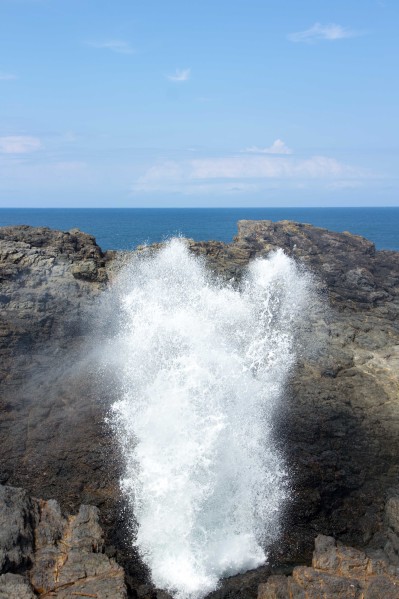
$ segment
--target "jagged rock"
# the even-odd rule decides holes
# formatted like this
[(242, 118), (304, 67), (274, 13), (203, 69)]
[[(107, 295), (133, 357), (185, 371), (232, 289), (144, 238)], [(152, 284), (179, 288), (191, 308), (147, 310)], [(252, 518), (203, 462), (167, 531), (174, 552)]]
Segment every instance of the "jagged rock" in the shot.
[[(281, 247), (313, 273), (319, 295), (327, 301), (325, 311), (316, 313), (309, 327), (309, 345), (314, 352), (302, 351), (274, 430), (292, 474), (292, 497), (287, 506), (282, 537), (271, 555), (276, 563), (305, 563), (311, 554), (316, 533), (332, 534), (343, 543), (370, 550), (393, 563), (398, 558), (396, 502), (389, 503), (385, 516), (385, 500), (399, 496), (399, 253), (375, 250), (373, 243), (359, 237), (286, 221), (241, 221), (234, 243), (188, 241), (191, 251), (204, 257), (211, 269), (225, 278), (239, 280), (248, 261)], [(28, 227), (7, 227), (0, 230), (0, 481), (26, 488), (31, 495), (57, 499), (65, 511), (77, 510), (81, 503), (99, 505), (109, 547), (113, 544), (115, 557), (128, 568), (132, 588), (148, 582), (147, 574), (126, 544), (118, 481), (120, 473), (115, 444), (103, 423), (106, 410), (117, 386), (113, 380), (98, 385), (98, 373), (90, 356), (106, 335), (108, 322), (112, 323), (114, 305), (105, 309), (101, 303), (104, 290), (129, 254), (113, 252), (103, 254), (92, 237), (75, 230), (65, 233)]]
[(94, 238), (76, 229), (69, 232), (53, 231), (49, 229), (20, 226), (0, 228), (0, 381), (1, 387), (0, 410), (0, 482), (10, 482), (28, 489), (33, 495), (66, 499), (66, 507), (76, 509), (83, 501), (100, 503), (107, 491), (101, 492), (101, 486), (106, 486), (106, 474), (100, 477), (101, 483), (93, 486), (91, 475), (95, 470), (100, 471), (105, 462), (102, 456), (103, 446), (108, 444), (102, 424), (103, 417), (99, 392), (93, 381), (97, 374), (88, 362), (84, 361), (82, 348), (95, 325), (96, 314), (94, 307), (107, 282), (106, 267), (107, 258), (96, 244)]
[(388, 499), (385, 508), (385, 518), (383, 524), (370, 541), (366, 549), (369, 556), (386, 561), (399, 568), (399, 540), (398, 517), (398, 508), (399, 500), (397, 494)]
[(312, 567), (301, 566), (294, 568), (292, 576), (271, 576), (266, 583), (259, 586), (258, 599), (375, 599), (388, 597), (392, 599), (399, 599), (399, 570), (382, 560), (375, 560), (368, 558), (366, 554), (361, 551), (341, 545), (337, 545), (333, 538), (320, 535), (316, 539)]
[(8, 573), (6, 574), (0, 575), (0, 599), (34, 599), (35, 596), (29, 583), (23, 576), (15, 574)]
[(32, 560), (34, 548), (34, 528), (38, 519), (38, 511), (36, 503), (28, 496), (27, 492), (22, 489), (15, 489), (0, 485), (0, 573), (5, 573), (11, 571), (18, 572), (28, 567)]
[(229, 278), (239, 279), (247, 261), (281, 248), (313, 272), (320, 296), (326, 298), (325, 313), (315, 315), (308, 343), (315, 346), (314, 354), (300, 354), (297, 369), (292, 379), (276, 431), (276, 438), (284, 448), (293, 476), (293, 492), (290, 506), (285, 515), (286, 524), (280, 546), (276, 548), (276, 560), (306, 560), (310, 556), (314, 533), (332, 533), (345, 543), (366, 546), (383, 525), (385, 501), (398, 483), (399, 461), (399, 253), (390, 251), (377, 251), (370, 241), (348, 233), (338, 233), (299, 223), (262, 221), (239, 221), (236, 242), (227, 245), (215, 242), (189, 242), (192, 251), (205, 257), (213, 270)]
[(388, 525), (392, 528), (395, 533), (399, 533), (399, 497), (391, 497), (388, 501), (386, 507), (386, 514)]
[[(123, 569), (103, 553), (104, 549), (103, 533), (99, 523), (99, 509), (93, 506), (82, 505), (77, 515), (63, 518), (58, 502), (53, 500), (45, 501), (30, 498), (22, 489), (0, 486), (0, 515), (3, 533), (0, 537), (0, 554), (6, 557), (0, 567), (0, 596), (18, 599), (29, 598), (36, 594), (64, 599), (82, 596), (104, 599), (127, 599)], [(25, 577), (13, 573), (23, 572)]]
[[(82, 319), (86, 303), (92, 303), (93, 299), (106, 280), (105, 257), (95, 242), (94, 238), (77, 230), (69, 232), (53, 231), (47, 228), (34, 228), (26, 226), (0, 227), (0, 274), (2, 313), (0, 322), (1, 354), (8, 359), (10, 350), (18, 348), (20, 354), (24, 348), (50, 338), (63, 339), (73, 337), (83, 323)], [(6, 368), (8, 360), (2, 366)]]

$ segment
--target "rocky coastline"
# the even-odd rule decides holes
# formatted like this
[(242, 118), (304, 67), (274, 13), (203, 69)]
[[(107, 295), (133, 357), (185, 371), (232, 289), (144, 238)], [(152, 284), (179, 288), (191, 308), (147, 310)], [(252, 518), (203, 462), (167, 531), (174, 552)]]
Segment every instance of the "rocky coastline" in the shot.
[[(398, 597), (399, 527), (399, 252), (379, 251), (365, 238), (286, 221), (239, 221), (237, 238), (231, 243), (187, 241), (192, 252), (205, 258), (209, 268), (226, 278), (239, 278), (248, 261), (281, 247), (314, 274), (325, 311), (315, 315), (308, 335), (316, 351), (302, 353), (286, 394), (284, 409), (276, 423), (276, 434), (292, 473), (292, 494), (284, 516), (283, 534), (272, 551), (270, 566), (226, 580), (212, 597), (256, 597), (260, 583), (259, 599), (283, 597), (382, 597)], [(0, 227), (0, 484), (0, 597), (161, 597), (166, 594), (151, 588), (146, 570), (129, 547), (125, 508), (120, 495), (118, 457), (111, 433), (103, 423), (113, 390), (112, 380), (105, 384), (88, 349), (106, 337), (113, 310), (103, 299), (127, 256), (119, 252), (102, 252), (92, 237), (75, 229), (67, 232), (24, 226)], [(313, 567), (309, 567), (317, 537)]]

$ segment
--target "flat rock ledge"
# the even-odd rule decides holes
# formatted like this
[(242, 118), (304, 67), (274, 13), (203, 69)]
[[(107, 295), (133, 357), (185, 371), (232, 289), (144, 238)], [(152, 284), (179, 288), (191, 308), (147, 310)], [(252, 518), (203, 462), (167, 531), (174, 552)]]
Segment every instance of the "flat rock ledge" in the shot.
[(288, 577), (277, 575), (270, 576), (266, 583), (259, 585), (258, 599), (389, 599), (399, 599), (399, 568), (382, 559), (369, 557), (362, 551), (342, 545), (338, 545), (332, 537), (320, 535), (315, 540), (315, 550), (313, 554), (312, 567), (300, 566), (294, 568), (292, 575)]
[(45, 501), (30, 497), (23, 489), (4, 486), (0, 486), (0, 599), (32, 599), (37, 597), (63, 599), (81, 599), (89, 597), (95, 599), (126, 599), (127, 595), (124, 579), (124, 571), (114, 560), (103, 553), (104, 548), (103, 533), (98, 523), (99, 511), (95, 506), (81, 505), (77, 514), (72, 516), (64, 516), (57, 501), (53, 500)]

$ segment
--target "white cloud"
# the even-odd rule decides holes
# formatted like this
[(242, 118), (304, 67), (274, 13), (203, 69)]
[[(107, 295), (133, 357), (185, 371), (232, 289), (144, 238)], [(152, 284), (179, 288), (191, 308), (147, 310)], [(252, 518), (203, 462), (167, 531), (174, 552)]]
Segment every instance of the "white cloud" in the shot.
[(167, 79), (174, 82), (181, 82), (188, 81), (190, 77), (191, 73), (191, 69), (189, 68), (185, 68), (187, 69), (176, 69), (174, 74), (166, 75)]
[(0, 72), (0, 81), (5, 81), (16, 80), (17, 78), (18, 77), (14, 74), (5, 72)]
[(107, 40), (102, 42), (86, 42), (87, 45), (93, 48), (102, 49), (106, 49), (116, 53), (123, 54), (134, 54), (135, 50), (131, 46), (129, 42), (122, 40)]
[(289, 34), (288, 39), (293, 42), (301, 42), (310, 43), (323, 40), (332, 41), (340, 40), (340, 39), (356, 37), (365, 33), (346, 28), (334, 23), (323, 25), (317, 22), (313, 26), (306, 30)]
[(265, 148), (261, 148), (254, 146), (247, 148), (242, 153), (266, 154), (280, 154), (287, 155), (292, 154), (292, 150), (286, 146), (286, 144), (280, 139), (276, 139), (270, 147)]
[(306, 185), (310, 182), (324, 181), (329, 184), (335, 181), (348, 181), (363, 177), (364, 173), (357, 169), (342, 163), (333, 158), (322, 156), (314, 156), (307, 159), (296, 159), (292, 157), (268, 156), (240, 156), (204, 158), (176, 161), (164, 161), (152, 166), (140, 177), (136, 181), (132, 187), (132, 192), (152, 192), (169, 191), (189, 193), (202, 191), (203, 193), (221, 190), (238, 192), (264, 188), (272, 183), (281, 182), (302, 182)]
[(24, 154), (33, 152), (39, 150), (42, 146), (40, 139), (34, 137), (28, 136), (5, 136), (0, 138), (0, 153), (9, 154)]

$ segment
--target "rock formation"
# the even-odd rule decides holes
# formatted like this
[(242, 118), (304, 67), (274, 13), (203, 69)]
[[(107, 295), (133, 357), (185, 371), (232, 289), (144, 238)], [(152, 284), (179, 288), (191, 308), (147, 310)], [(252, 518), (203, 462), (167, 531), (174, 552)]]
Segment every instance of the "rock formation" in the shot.
[(285, 251), (305, 264), (318, 278), (321, 290), (327, 295), (331, 309), (328, 315), (328, 345), (315, 359), (300, 363), (292, 383), (286, 411), (282, 418), (281, 431), (293, 469), (296, 473), (295, 490), (297, 500), (292, 506), (296, 535), (288, 543), (303, 547), (304, 555), (308, 555), (313, 536), (318, 532), (331, 534), (345, 542), (364, 546), (381, 527), (386, 498), (398, 492), (399, 418), (399, 380), (398, 376), (399, 354), (399, 255), (395, 252), (377, 252), (370, 241), (348, 234), (339, 234), (305, 225), (289, 223), (253, 223), (244, 221), (239, 224), (239, 234), (233, 247), (251, 257), (264, 254), (277, 247), (283, 247)]
[[(93, 329), (93, 305), (106, 284), (105, 257), (91, 236), (77, 231), (66, 233), (46, 229), (22, 226), (0, 228), (0, 379), (1, 389), (0, 482), (21, 486), (37, 497), (58, 498), (66, 509), (76, 510), (81, 502), (100, 504), (103, 491), (107, 484), (107, 477), (100, 474), (104, 461), (102, 453), (107, 444), (103, 431), (103, 415), (100, 401), (96, 397), (93, 382), (95, 375), (83, 360), (81, 349)], [(94, 471), (99, 483), (91, 484)]]
[[(248, 261), (280, 247), (314, 273), (320, 296), (327, 307), (309, 323), (309, 343), (314, 345), (314, 352), (303, 352), (287, 393), (285, 406), (276, 425), (276, 434), (292, 472), (292, 499), (284, 515), (284, 533), (273, 551), (274, 563), (287, 566), (309, 562), (316, 534), (333, 535), (339, 542), (376, 553), (393, 564), (396, 547), (387, 522), (386, 510), (395, 518), (399, 493), (399, 253), (375, 250), (374, 244), (360, 237), (289, 222), (241, 221), (234, 243), (188, 241), (193, 252), (204, 257), (212, 270), (229, 279), (238, 279)], [(66, 512), (77, 512), (82, 503), (98, 506), (106, 537), (106, 547), (125, 568), (130, 587), (144, 593), (148, 575), (128, 549), (120, 506), (118, 458), (110, 432), (103, 422), (113, 391), (112, 380), (108, 385), (101, 379), (93, 357), (96, 346), (107, 333), (107, 324), (113, 315), (102, 299), (109, 282), (122, 265), (121, 254), (114, 252), (103, 254), (92, 237), (76, 230), (66, 233), (23, 226), (0, 228), (0, 431), (0, 483), (23, 487), (31, 496), (56, 499)], [(248, 596), (240, 586), (240, 596), (254, 597), (256, 585), (270, 573), (266, 569), (248, 577)], [(236, 596), (233, 583), (226, 582), (227, 595)], [(18, 549), (23, 564), (29, 542)], [(7, 580), (17, 575), (11, 570)]]
[(37, 596), (64, 599), (75, 597), (93, 597), (99, 599), (123, 599), (127, 598), (123, 569), (103, 553), (104, 547), (103, 534), (98, 521), (99, 512), (97, 507), (81, 505), (77, 515), (64, 517), (58, 503), (54, 500), (45, 501), (32, 498), (22, 489), (0, 486), (0, 598), (9, 599), (32, 599)]
[(313, 554), (312, 567), (300, 566), (294, 568), (292, 576), (288, 577), (277, 575), (270, 576), (266, 583), (259, 586), (258, 599), (289, 599), (293, 598), (320, 599), (374, 599), (386, 597), (393, 599), (399, 599), (399, 570), (383, 560), (369, 558), (364, 552), (342, 545), (337, 545), (334, 538), (320, 535), (315, 540), (315, 550)]

